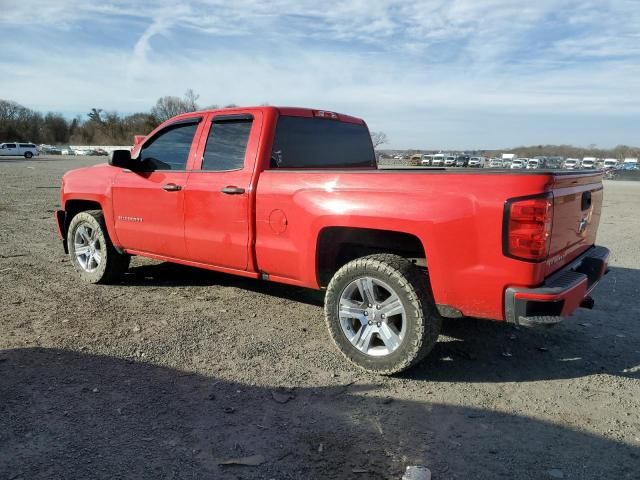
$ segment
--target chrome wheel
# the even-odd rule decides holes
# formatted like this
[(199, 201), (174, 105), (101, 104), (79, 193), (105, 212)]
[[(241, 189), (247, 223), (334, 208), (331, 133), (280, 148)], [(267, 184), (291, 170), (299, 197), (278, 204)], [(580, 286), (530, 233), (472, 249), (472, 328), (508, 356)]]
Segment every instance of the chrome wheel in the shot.
[(100, 239), (99, 230), (87, 222), (80, 223), (75, 231), (74, 240), (74, 251), (75, 257), (80, 267), (87, 272), (92, 272), (96, 270), (102, 261), (104, 254), (104, 245)]
[(341, 294), (338, 307), (338, 314), (342, 331), (349, 341), (362, 353), (372, 356), (383, 356), (391, 354), (401, 345), (406, 333), (406, 314), (405, 309), (397, 293), (387, 284), (375, 278), (366, 276), (357, 279), (348, 284)]

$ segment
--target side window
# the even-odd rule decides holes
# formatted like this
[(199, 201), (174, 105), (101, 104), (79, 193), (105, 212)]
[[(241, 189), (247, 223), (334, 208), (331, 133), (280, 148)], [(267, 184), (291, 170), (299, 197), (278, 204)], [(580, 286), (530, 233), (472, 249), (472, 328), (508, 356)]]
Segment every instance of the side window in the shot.
[(17, 148), (16, 144), (6, 144), (6, 148)]
[(244, 159), (247, 145), (252, 124), (252, 120), (246, 119), (216, 121), (214, 118), (207, 141), (202, 166), (202, 170), (213, 171), (224, 171), (241, 169), (244, 165)]
[(158, 134), (148, 143), (144, 145), (140, 152), (139, 158), (144, 164), (145, 170), (185, 170), (194, 135), (198, 125), (195, 121), (194, 123), (181, 123), (174, 126), (169, 126)]

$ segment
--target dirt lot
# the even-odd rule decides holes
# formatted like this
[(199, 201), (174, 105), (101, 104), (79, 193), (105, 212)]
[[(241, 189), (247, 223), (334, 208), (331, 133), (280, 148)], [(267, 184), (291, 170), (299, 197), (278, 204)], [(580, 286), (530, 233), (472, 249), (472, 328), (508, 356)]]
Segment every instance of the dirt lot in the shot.
[[(2, 315), (0, 342), (0, 479), (66, 478), (233, 479), (400, 478), (405, 465), (422, 464), (432, 469), (434, 479), (508, 478), (638, 479), (640, 467), (640, 188), (637, 182), (607, 182), (599, 242), (612, 249), (612, 269), (595, 294), (596, 309), (580, 313), (551, 330), (518, 330), (503, 325), (469, 319), (447, 321), (440, 342), (426, 362), (402, 376), (388, 379), (367, 375), (347, 365), (331, 343), (323, 321), (321, 293), (135, 258), (127, 278), (116, 287), (81, 284), (61, 249), (53, 221), (60, 177), (66, 170), (101, 160), (53, 158), (36, 160), (0, 160), (0, 307)], [(221, 461), (244, 457), (258, 466), (220, 465)]]

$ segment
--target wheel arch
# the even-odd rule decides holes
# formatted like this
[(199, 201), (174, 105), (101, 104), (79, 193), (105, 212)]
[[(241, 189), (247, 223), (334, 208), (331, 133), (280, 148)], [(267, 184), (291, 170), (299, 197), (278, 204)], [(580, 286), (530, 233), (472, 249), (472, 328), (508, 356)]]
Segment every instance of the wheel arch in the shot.
[(80, 198), (70, 198), (65, 201), (64, 206), (64, 222), (59, 223), (62, 228), (63, 244), (66, 252), (68, 253), (68, 246), (66, 240), (69, 225), (74, 216), (81, 212), (91, 210), (99, 210), (103, 212), (107, 232), (114, 246), (119, 253), (123, 252), (118, 246), (113, 224), (110, 220), (110, 212), (98, 199)]
[(354, 259), (376, 253), (383, 253), (394, 254), (409, 259), (418, 266), (426, 268), (427, 264), (427, 257), (425, 248), (421, 240), (414, 234), (400, 231), (357, 227), (324, 227), (318, 234), (316, 252), (316, 276), (319, 287), (326, 287), (335, 273), (344, 265)]

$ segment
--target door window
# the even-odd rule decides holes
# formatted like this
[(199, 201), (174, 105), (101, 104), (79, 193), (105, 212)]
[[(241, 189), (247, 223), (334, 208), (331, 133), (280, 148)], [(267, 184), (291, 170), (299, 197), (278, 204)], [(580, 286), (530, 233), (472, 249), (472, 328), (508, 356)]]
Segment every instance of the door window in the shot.
[(202, 170), (213, 171), (226, 171), (242, 169), (244, 165), (244, 161), (247, 145), (252, 124), (252, 119), (243, 119), (218, 121), (214, 120), (210, 130), (203, 158)]
[(199, 122), (195, 121), (192, 123), (182, 123), (168, 127), (157, 134), (147, 143), (142, 147), (139, 158), (143, 165), (143, 169), (148, 171), (161, 170), (185, 170), (194, 135)]
[(17, 148), (16, 144), (6, 144), (6, 148)]

